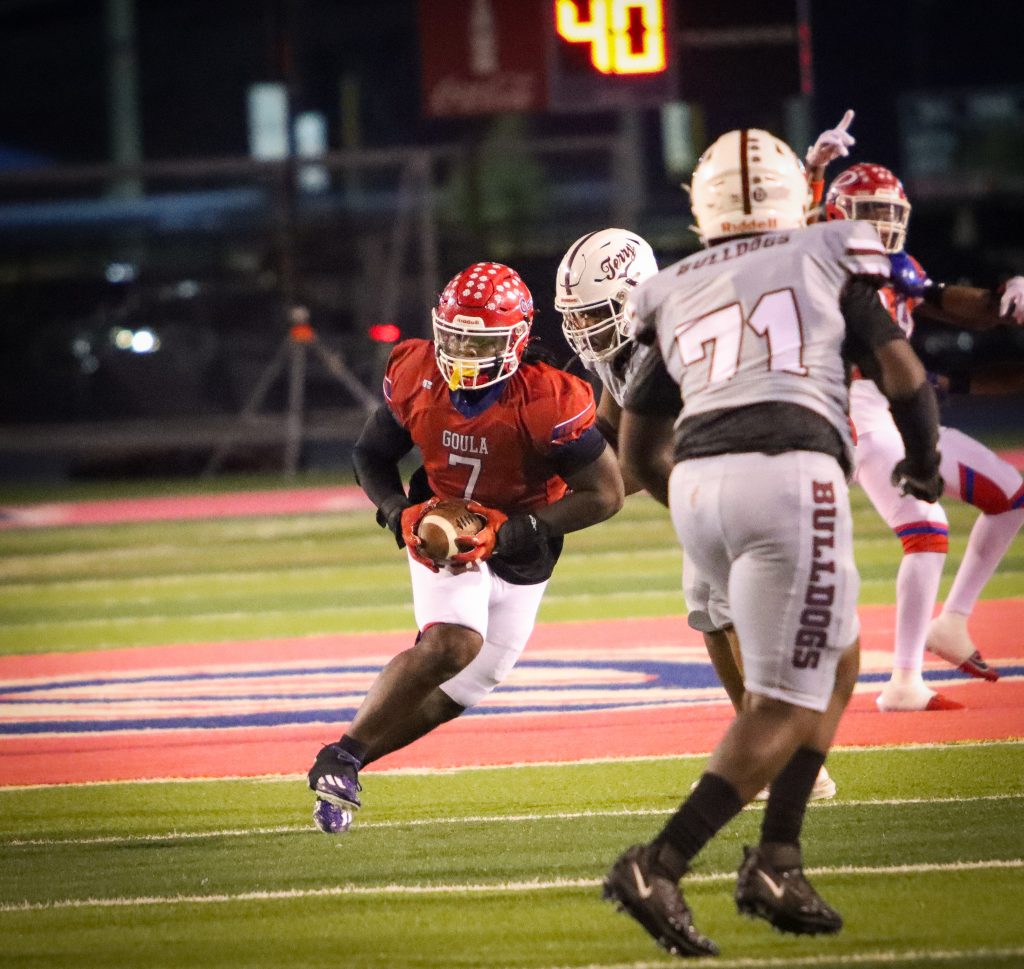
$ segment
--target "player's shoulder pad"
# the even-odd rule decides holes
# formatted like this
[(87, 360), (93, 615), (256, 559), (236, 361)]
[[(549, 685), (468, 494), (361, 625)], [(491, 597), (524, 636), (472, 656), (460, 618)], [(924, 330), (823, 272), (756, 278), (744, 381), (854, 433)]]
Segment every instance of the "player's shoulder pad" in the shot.
[(527, 381), (527, 396), (526, 419), (533, 439), (543, 445), (559, 444), (575, 439), (594, 423), (596, 411), (593, 389), (588, 382), (574, 375), (539, 361), (522, 367), (520, 371)]
[(419, 386), (423, 379), (433, 373), (441, 380), (441, 375), (436, 369), (432, 343), (423, 339), (409, 339), (396, 344), (392, 350), (386, 366), (383, 387), (384, 398), (390, 403), (395, 395), (407, 386)]
[(817, 223), (807, 228), (819, 231), (828, 235), (835, 245), (860, 246), (884, 253), (884, 247), (876, 229), (871, 223), (863, 220), (855, 220), (838, 219)]
[(890, 274), (890, 265), (887, 253), (875, 228), (871, 223), (860, 220), (833, 220), (808, 227), (812, 230), (819, 228), (826, 236), (830, 249), (839, 263), (850, 275), (888, 278)]

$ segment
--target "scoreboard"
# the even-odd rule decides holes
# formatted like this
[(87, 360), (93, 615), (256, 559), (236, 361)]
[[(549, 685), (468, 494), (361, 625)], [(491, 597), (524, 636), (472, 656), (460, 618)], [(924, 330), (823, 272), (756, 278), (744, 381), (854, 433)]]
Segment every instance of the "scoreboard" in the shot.
[(665, 8), (664, 0), (645, 0), (638, 2), (622, 0), (555, 0), (555, 40), (589, 47), (589, 63), (601, 74), (627, 76), (661, 74), (667, 70), (667, 47)]
[(657, 106), (676, 97), (676, 80), (671, 0), (554, 0), (549, 6), (552, 17), (547, 28), (547, 60), (548, 106), (552, 111), (586, 111), (614, 108)]
[(586, 112), (629, 107), (655, 106), (676, 97), (672, 0), (420, 0), (419, 13), (425, 114), (440, 117), (512, 111)]

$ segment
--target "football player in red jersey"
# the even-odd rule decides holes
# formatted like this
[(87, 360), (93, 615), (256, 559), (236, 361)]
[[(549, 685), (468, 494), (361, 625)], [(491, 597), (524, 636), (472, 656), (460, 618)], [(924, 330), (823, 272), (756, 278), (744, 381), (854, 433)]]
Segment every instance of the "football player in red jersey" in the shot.
[[(354, 463), (359, 482), (378, 509), (378, 522), (389, 528), (409, 556), (415, 616), (419, 634), (414, 645), (389, 661), (372, 685), (342, 739), (321, 749), (307, 778), (317, 797), (313, 818), (320, 830), (336, 834), (348, 829), (353, 811), (360, 807), (358, 772), (365, 764), (406, 745), (480, 701), (510, 672), (526, 644), (544, 591), (562, 547), (564, 534), (602, 521), (621, 509), (623, 485), (616, 459), (595, 425), (595, 404), (590, 384), (532, 357), (528, 345), (534, 310), (532, 296), (517, 272), (499, 263), (479, 262), (459, 273), (447, 285), (433, 314), (434, 341), (410, 339), (395, 346), (385, 371), (383, 404), (369, 417), (354, 451)], [(471, 551), (459, 555), (453, 567), (441, 568), (418, 553), (415, 530), (432, 497), (471, 499), (471, 507), (487, 520)], [(415, 446), (421, 451), (424, 473), (415, 477), (425, 493), (406, 495), (397, 464)]]
[[(1019, 473), (985, 446), (957, 429), (942, 427), (939, 446), (945, 493), (976, 506), (981, 513), (972, 528), (966, 551), (940, 615), (931, 619), (948, 548), (948, 521), (943, 506), (903, 495), (892, 485), (886, 465), (899, 458), (903, 447), (884, 397), (871, 380), (855, 379), (851, 388), (851, 419), (857, 435), (855, 479), (868, 495), (874, 507), (901, 540), (904, 553), (897, 577), (896, 621), (892, 675), (876, 701), (882, 711), (944, 710), (962, 706), (925, 686), (922, 671), (925, 648), (971, 675), (993, 681), (999, 674), (986, 664), (967, 633), (967, 622), (979, 596), (1024, 522), (1024, 490)], [(825, 201), (826, 219), (859, 219), (874, 224), (892, 262), (891, 284), (878, 291), (887, 309), (909, 339), (916, 319), (924, 317), (971, 329), (986, 329), (1004, 322), (1024, 323), (1024, 277), (1012, 277), (999, 293), (967, 286), (932, 284), (919, 263), (904, 250), (911, 207), (901, 182), (887, 167), (860, 162), (840, 173), (830, 184)]]

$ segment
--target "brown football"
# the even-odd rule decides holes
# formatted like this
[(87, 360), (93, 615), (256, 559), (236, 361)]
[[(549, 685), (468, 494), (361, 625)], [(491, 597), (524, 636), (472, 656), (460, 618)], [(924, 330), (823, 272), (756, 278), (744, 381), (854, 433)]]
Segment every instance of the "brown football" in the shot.
[(468, 510), (465, 501), (460, 499), (449, 499), (441, 502), (421, 519), (417, 527), (417, 536), (421, 539), (420, 552), (433, 561), (440, 564), (448, 560), (461, 551), (468, 550), (459, 546), (458, 539), (476, 535), (483, 526), (484, 522), (480, 516)]

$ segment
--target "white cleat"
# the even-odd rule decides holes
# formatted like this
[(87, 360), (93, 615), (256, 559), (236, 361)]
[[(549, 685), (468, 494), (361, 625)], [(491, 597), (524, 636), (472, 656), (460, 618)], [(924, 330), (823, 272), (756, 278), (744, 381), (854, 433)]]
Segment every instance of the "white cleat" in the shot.
[(824, 764), (819, 772), (811, 791), (809, 800), (820, 800), (831, 799), (836, 795), (837, 787), (835, 782), (831, 777)]
[[(811, 791), (809, 801), (832, 799), (837, 793), (836, 783), (831, 777), (826, 767), (822, 765)], [(769, 787), (765, 787), (755, 795), (753, 800), (763, 802), (768, 800), (770, 793)]]
[(967, 628), (967, 616), (959, 613), (944, 611), (931, 621), (927, 630), (925, 646), (927, 650), (970, 676), (990, 681), (999, 679), (999, 672), (987, 664), (971, 640)]
[(876, 705), (881, 712), (912, 712), (963, 709), (963, 705), (949, 699), (926, 686), (920, 670), (894, 668), (889, 681), (876, 699)]

